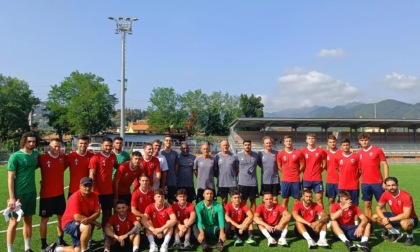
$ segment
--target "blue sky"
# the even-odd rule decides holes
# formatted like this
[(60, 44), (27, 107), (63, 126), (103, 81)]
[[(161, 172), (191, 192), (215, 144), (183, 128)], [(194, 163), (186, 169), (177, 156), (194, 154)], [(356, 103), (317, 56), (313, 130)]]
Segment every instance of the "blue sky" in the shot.
[(262, 95), (266, 112), (319, 105), (329, 107), (352, 102), (375, 102), (390, 98), (411, 103), (419, 103), (418, 92), (420, 85), (420, 62), (419, 1), (221, 1), (78, 1), (27, 1), (3, 1), (0, 18), (1, 41), (0, 52), (0, 74), (25, 80), (38, 98), (45, 99), (52, 85), (58, 84), (73, 71), (90, 72), (103, 77), (113, 93), (120, 97), (120, 35), (114, 34), (114, 22), (106, 18), (110, 16), (136, 17), (140, 19), (133, 26), (134, 34), (127, 37), (126, 77), (128, 81), (126, 107), (146, 109), (151, 90), (156, 87), (172, 87), (181, 94), (189, 90), (201, 89), (206, 93), (221, 91), (236, 95), (243, 93)]

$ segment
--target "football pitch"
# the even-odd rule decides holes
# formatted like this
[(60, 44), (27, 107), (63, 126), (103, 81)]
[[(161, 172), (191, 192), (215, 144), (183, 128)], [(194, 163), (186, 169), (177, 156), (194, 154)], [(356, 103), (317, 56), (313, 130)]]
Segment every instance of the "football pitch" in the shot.
[[(399, 187), (407, 191), (412, 195), (417, 213), (420, 213), (420, 164), (390, 164), (390, 175), (398, 178), (399, 182)], [(233, 247), (233, 240), (226, 240), (224, 251), (232, 251), (236, 252), (257, 249), (260, 251), (274, 251), (278, 250), (287, 251), (304, 251), (308, 250), (306, 240), (296, 238), (293, 231), (294, 227), (294, 221), (291, 221), (287, 238), (290, 247), (272, 247), (268, 248), (266, 239), (258, 232), (256, 232), (257, 247), (246, 245), (238, 247)], [(415, 241), (415, 245), (411, 247), (404, 247), (405, 237), (394, 244), (384, 241), (380, 236), (380, 229), (375, 224), (375, 233), (370, 237), (369, 242), (372, 251), (420, 251), (420, 231), (419, 227), (414, 231)], [(4, 181), (0, 185), (0, 210), (6, 208), (6, 200), (8, 199), (7, 178), (7, 173), (6, 166), (0, 166), (0, 181)], [(41, 245), (39, 231), (40, 216), (34, 215), (33, 221), (32, 249), (35, 251), (41, 251)], [(334, 238), (331, 231), (329, 229), (327, 237), (333, 251), (347, 251), (345, 245), (339, 240)], [(6, 251), (6, 234), (7, 224), (1, 215), (0, 226), (0, 251)], [(57, 241), (56, 230), (56, 218), (52, 217), (49, 221), (47, 242), (49, 243)], [(21, 228), (23, 223), (19, 223), (16, 240), (14, 246), (16, 251), (24, 251), (23, 239)], [(141, 251), (149, 251), (148, 243), (146, 238), (142, 235), (141, 244)], [(99, 230), (94, 232), (93, 240), (100, 240), (103, 233)], [(40, 173), (37, 169), (36, 176), (36, 181), (40, 181)], [(65, 234), (65, 241), (70, 244), (72, 240)], [(92, 251), (103, 251), (103, 247), (98, 246)], [(66, 170), (65, 185), (68, 185), (68, 172)], [(192, 251), (201, 251), (201, 248), (196, 246)], [(289, 203), (289, 211), (291, 211), (292, 203), (292, 199)], [(261, 198), (258, 198), (257, 204), (261, 204)], [(327, 206), (328, 204), (324, 197), (324, 205)], [(317, 250), (328, 250), (323, 248), (317, 248)], [(67, 195), (67, 187), (64, 194)], [(359, 206), (363, 209), (363, 203)], [(168, 251), (176, 251), (172, 249)]]

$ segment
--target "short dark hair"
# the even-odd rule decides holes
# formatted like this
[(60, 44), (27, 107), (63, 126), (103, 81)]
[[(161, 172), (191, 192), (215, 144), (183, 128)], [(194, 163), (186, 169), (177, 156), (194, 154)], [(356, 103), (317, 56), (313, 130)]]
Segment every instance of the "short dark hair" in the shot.
[(350, 140), (347, 138), (346, 138), (342, 140), (341, 143), (341, 144), (345, 143), (349, 143), (350, 145)]
[(385, 185), (388, 181), (394, 181), (397, 186), (398, 184), (398, 179), (395, 177), (387, 177), (384, 181)]
[(371, 138), (369, 133), (363, 132), (359, 134), (358, 137), (359, 140), (364, 139), (369, 139), (370, 141)]
[(339, 192), (339, 197), (341, 198), (342, 197), (351, 198), (351, 197), (348, 191), (346, 190), (342, 190), (340, 191)]
[(328, 138), (328, 140), (337, 140), (336, 136), (334, 135), (329, 135)]
[(164, 190), (160, 188), (158, 190), (157, 188), (154, 192), (154, 195), (159, 195), (164, 196), (165, 194)]
[(176, 196), (181, 195), (187, 195), (187, 191), (183, 188), (179, 189), (178, 189), (176, 193)]
[(115, 204), (115, 206), (119, 204), (123, 204), (127, 205), (127, 202), (126, 201), (122, 199), (118, 199)]
[(240, 192), (237, 190), (232, 190), (234, 191), (230, 192), (230, 196), (232, 197), (237, 195), (241, 196)]
[(79, 134), (77, 138), (79, 139), (77, 140), (84, 140), (89, 141), (90, 139), (88, 135), (84, 133), (80, 133), (82, 134)]
[(131, 156), (136, 156), (139, 157), (137, 156), (142, 157), (142, 155), (140, 151), (136, 151), (132, 152)]
[(102, 140), (102, 143), (107, 142), (113, 143), (112, 142), (114, 141), (112, 139), (108, 137), (104, 137)]
[(243, 139), (243, 144), (248, 143), (252, 144), (251, 143), (253, 142), (249, 139), (245, 139), (244, 141)]
[(266, 195), (273, 195), (273, 193), (269, 191), (265, 191), (263, 192), (262, 193), (263, 197)]
[(302, 190), (302, 194), (307, 193), (313, 194), (311, 193), (313, 193), (311, 189), (305, 188)]
[(114, 141), (119, 140), (123, 141), (123, 138), (120, 136), (118, 136), (114, 138)]
[(162, 141), (158, 139), (155, 139), (153, 142), (153, 144), (156, 143), (160, 145), (162, 145)]
[(152, 148), (152, 144), (149, 142), (147, 142), (143, 144), (143, 146), (144, 150), (147, 146), (151, 146)]

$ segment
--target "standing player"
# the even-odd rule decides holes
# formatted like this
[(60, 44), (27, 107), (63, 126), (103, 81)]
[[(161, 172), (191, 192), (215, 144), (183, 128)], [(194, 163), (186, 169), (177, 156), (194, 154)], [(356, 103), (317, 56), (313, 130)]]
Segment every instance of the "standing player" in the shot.
[(173, 227), (176, 225), (177, 221), (176, 217), (172, 209), (169, 204), (164, 204), (164, 191), (161, 189), (159, 189), (154, 191), (154, 198), (155, 202), (146, 207), (144, 215), (142, 219), (142, 223), (145, 229), (148, 240), (150, 244), (150, 248), (149, 252), (158, 252), (158, 247), (155, 241), (155, 237), (159, 239), (164, 239), (159, 252), (168, 252), (168, 247), (173, 231)]
[(337, 171), (338, 165), (338, 161), (336, 157), (340, 156), (341, 151), (337, 148), (336, 143), (336, 137), (333, 135), (329, 135), (327, 145), (328, 143), (328, 149), (326, 152), (327, 156), (326, 169), (326, 190), (325, 195), (328, 199), (330, 206), (335, 203), (339, 192), (338, 187), (338, 183), (339, 177)]
[[(397, 227), (401, 227), (407, 234), (407, 238), (405, 242), (405, 246), (412, 246), (414, 243), (413, 229), (417, 227), (418, 223), (418, 217), (416, 214), (412, 197), (409, 193), (398, 188), (398, 179), (394, 177), (387, 177), (385, 181), (387, 189), (382, 195), (376, 207), (376, 214), (372, 216), (373, 221), (390, 231), (392, 235), (388, 239), (393, 243), (399, 240), (404, 235), (394, 228)], [(391, 212), (383, 212), (386, 206), (388, 203)]]
[(313, 133), (307, 133), (306, 136), (307, 147), (303, 147), (301, 151), (305, 158), (305, 169), (303, 175), (303, 180), (302, 187), (313, 190), (316, 195), (316, 199), (317, 203), (323, 206), (323, 188), (322, 173), (326, 166), (326, 162), (327, 156), (325, 151), (320, 147), (316, 145), (316, 135)]
[(262, 143), (265, 150), (258, 152), (259, 158), (259, 165), (261, 169), (261, 191), (265, 192), (269, 191), (273, 194), (274, 198), (273, 198), (275, 203), (279, 202), (277, 197), (280, 193), (280, 182), (278, 172), (277, 155), (278, 151), (272, 149), (273, 141), (271, 137), (266, 136), (262, 139)]
[(160, 152), (162, 144), (162, 142), (158, 139), (157, 139), (153, 141), (152, 145), (153, 151), (152, 155), (158, 159), (160, 164), (161, 176), (160, 182), (157, 184), (158, 188), (162, 188), (166, 193), (166, 182), (167, 178), (168, 164), (165, 156), (163, 156)]
[[(306, 239), (308, 243), (308, 248), (315, 248), (316, 246), (325, 247), (330, 247), (326, 239), (327, 223), (329, 219), (328, 215), (324, 210), (322, 206), (314, 202), (313, 201), (313, 196), (311, 190), (307, 189), (303, 191), (303, 198), (302, 202), (298, 202), (294, 204), (292, 213), (293, 217), (296, 221), (296, 225), (294, 230), (297, 237), (302, 237)], [(319, 237), (318, 243), (315, 243), (314, 238)], [(317, 216), (320, 218), (317, 221)]]
[(141, 174), (139, 179), (140, 183), (139, 187), (133, 191), (131, 202), (131, 210), (135, 215), (138, 219), (140, 221), (144, 214), (144, 212), (147, 206), (154, 202), (154, 191), (148, 189), (150, 188), (149, 184), (149, 178), (145, 173)]
[(178, 156), (178, 160), (177, 183), (177, 188), (179, 189), (184, 188), (187, 192), (187, 201), (191, 203), (195, 199), (194, 180), (193, 173), (194, 161), (197, 157), (189, 152), (189, 146), (184, 142), (181, 146), (181, 152)]
[[(363, 214), (359, 207), (351, 202), (350, 194), (346, 191), (340, 191), (339, 196), (340, 203), (336, 203), (331, 206), (331, 211), (332, 229), (334, 233), (339, 239), (345, 243), (349, 251), (355, 251), (359, 248), (363, 251), (369, 251), (368, 239), (370, 235), (370, 224), (367, 217)], [(356, 215), (361, 219), (361, 223), (356, 226), (354, 218)], [(361, 242), (357, 246), (353, 244), (352, 240), (353, 241), (361, 237)]]
[[(370, 135), (367, 133), (360, 133), (358, 137), (359, 143), (362, 149), (358, 153), (360, 157), (359, 165), (361, 169), (362, 175), (362, 199), (364, 202), (365, 215), (369, 218), (372, 216), (372, 199), (374, 195), (377, 201), (379, 200), (386, 187), (385, 183), (383, 183), (383, 178), (387, 178), (389, 175), (389, 167), (384, 153), (382, 149), (376, 146), (372, 146), (370, 142)], [(381, 171), (381, 164), (383, 168), (383, 177)]]
[(253, 221), (253, 213), (244, 202), (241, 202), (241, 197), (239, 191), (236, 190), (230, 193), (231, 198), (231, 202), (227, 203), (224, 208), (225, 210), (225, 234), (229, 235), (233, 229), (234, 233), (233, 239), (235, 239), (234, 246), (242, 245), (242, 239), (239, 237), (244, 234), (244, 232), (248, 230), (248, 238), (246, 242), (247, 243), (252, 245), (256, 245), (256, 242), (253, 237), (252, 223)]
[(139, 252), (140, 238), (140, 223), (133, 214), (128, 209), (127, 203), (123, 200), (119, 199), (116, 203), (115, 208), (115, 214), (111, 216), (108, 222), (104, 228), (104, 230), (107, 236), (105, 241), (104, 248), (104, 252), (110, 252), (111, 246), (118, 248), (125, 248), (130, 243), (133, 245), (132, 250), (134, 252)]
[(113, 181), (114, 199), (115, 204), (120, 198), (126, 202), (131, 202), (131, 190), (130, 188), (134, 180), (138, 179), (138, 178), (144, 171), (141, 165), (142, 156), (140, 152), (136, 151), (131, 154), (130, 161), (120, 164), (114, 177)]
[[(125, 162), (130, 160), (130, 154), (123, 150), (124, 142), (123, 138), (119, 136), (118, 136), (114, 138), (113, 145), (113, 151), (117, 158), (118, 164), (121, 164)], [(113, 172), (113, 178), (115, 174), (117, 169), (114, 169)]]
[[(286, 239), (288, 230), (288, 226), (291, 216), (291, 215), (282, 205), (273, 202), (273, 196), (270, 191), (263, 194), (263, 202), (257, 209), (254, 215), (254, 222), (259, 225), (257, 226), (262, 233), (268, 240), (268, 246), (272, 246), (278, 244), (282, 246), (288, 246)], [(278, 243), (273, 236), (280, 237)]]
[(214, 161), (214, 157), (210, 156), (210, 149), (208, 144), (202, 144), (201, 149), (202, 155), (198, 157), (194, 160), (194, 173), (197, 178), (197, 194), (196, 203), (199, 203), (203, 198), (203, 193), (205, 188), (211, 188), (215, 196), (214, 173), (215, 171), (214, 166), (215, 162)]
[(350, 194), (352, 204), (359, 205), (359, 179), (360, 175), (359, 164), (359, 156), (355, 153), (351, 152), (350, 147), (350, 139), (344, 139), (341, 143), (342, 154), (337, 157), (339, 165), (338, 169), (339, 175), (339, 181), (338, 188), (340, 191), (345, 190)]
[(65, 155), (61, 153), (61, 144), (60, 139), (52, 139), (49, 145), (49, 151), (39, 156), (39, 165), (41, 172), (40, 200), (39, 215), (41, 218), (40, 228), (41, 246), (42, 250), (48, 251), (47, 236), (47, 224), (50, 217), (54, 214), (57, 216), (57, 223), (58, 245), (63, 246), (68, 246), (63, 239), (64, 232), (61, 227), (61, 219), (66, 207), (66, 204), (64, 194), (64, 172), (66, 168), (65, 165)]
[(172, 204), (175, 200), (175, 196), (177, 191), (176, 182), (176, 172), (178, 169), (178, 154), (176, 151), (172, 150), (172, 138), (170, 135), (166, 135), (164, 139), (164, 144), (165, 149), (161, 151), (161, 153), (166, 159), (168, 167), (168, 171), (166, 173), (166, 181), (167, 193), (166, 195), (169, 203)]
[[(32, 217), (35, 213), (36, 209), (36, 197), (35, 174), (35, 169), (37, 168), (39, 153), (33, 149), (36, 148), (38, 140), (36, 135), (31, 132), (23, 134), (20, 140), (20, 150), (12, 154), (9, 160), (7, 168), (8, 174), (8, 186), (9, 198), (7, 202), (9, 208), (14, 209), (17, 200), (19, 199), (22, 205), (22, 209), (24, 213), (23, 220), (23, 232), (25, 252), (31, 252), (32, 222)], [(7, 230), (7, 248), (8, 252), (13, 252), (13, 246), (16, 235), (16, 229), (18, 225), (16, 218), (11, 218)]]
[(285, 147), (284, 150), (280, 151), (277, 156), (278, 169), (282, 173), (281, 186), (282, 206), (286, 209), (288, 209), (289, 198), (291, 195), (294, 199), (294, 203), (299, 202), (301, 196), (300, 173), (302, 173), (305, 167), (305, 161), (304, 157), (299, 150), (295, 149), (294, 150), (292, 136), (286, 134), (283, 139), (283, 143)]
[[(153, 154), (153, 147), (151, 143), (145, 143), (144, 146), (144, 152), (143, 159), (141, 163), (146, 174), (149, 178), (149, 182), (151, 187), (155, 189), (158, 189), (159, 183), (161, 176), (160, 162), (159, 162), (158, 158), (154, 157)], [(137, 181), (135, 181), (134, 188), (138, 187)]]
[(244, 202), (246, 202), (249, 198), (250, 202), (250, 208), (253, 213), (255, 213), (256, 207), (256, 200), (259, 196), (258, 191), (258, 184), (256, 172), (258, 161), (259, 163), (259, 155), (251, 150), (251, 140), (243, 140), (243, 151), (237, 154), (238, 158), (239, 170), (238, 178), (239, 178), (238, 184), (238, 188)]
[(79, 190), (79, 186), (81, 178), (89, 176), (89, 168), (88, 168), (90, 160), (94, 154), (94, 153), (87, 150), (89, 142), (89, 136), (85, 134), (79, 134), (77, 142), (77, 150), (70, 153), (66, 156), (66, 167), (69, 167), (70, 177), (69, 187), (68, 194), (68, 199), (75, 191)]
[(203, 252), (205, 252), (211, 248), (208, 244), (209, 240), (216, 240), (218, 241), (215, 248), (221, 252), (223, 249), (223, 244), (226, 239), (226, 235), (224, 231), (225, 223), (222, 205), (217, 202), (213, 200), (214, 195), (212, 189), (206, 188), (204, 191), (204, 200), (196, 205), (195, 209), (197, 216), (197, 224), (193, 228), (195, 237), (202, 247)]
[(228, 196), (232, 192), (237, 190), (237, 175), (239, 170), (238, 165), (238, 160), (236, 155), (229, 151), (229, 144), (227, 140), (222, 140), (220, 144), (221, 150), (215, 157), (215, 169), (217, 174), (218, 180), (218, 194), (222, 199), (222, 203), (224, 207), (227, 204)]
[[(177, 223), (174, 230), (175, 241), (173, 245), (173, 249), (192, 249), (190, 242), (191, 228), (195, 222), (196, 216), (194, 205), (186, 201), (187, 197), (187, 193), (185, 189), (178, 189), (176, 199), (178, 200), (171, 206), (175, 214), (177, 219)], [(182, 246), (181, 242), (181, 238), (185, 236), (184, 243)]]
[(89, 177), (92, 178), (94, 188), (94, 192), (98, 194), (100, 204), (102, 212), (102, 218), (101, 223), (104, 228), (111, 214), (113, 206), (113, 199), (114, 199), (112, 183), (112, 173), (114, 168), (118, 168), (118, 163), (115, 155), (112, 151), (112, 139), (107, 137), (103, 138), (101, 146), (101, 152), (95, 154), (91, 159), (89, 165), (90, 172)]

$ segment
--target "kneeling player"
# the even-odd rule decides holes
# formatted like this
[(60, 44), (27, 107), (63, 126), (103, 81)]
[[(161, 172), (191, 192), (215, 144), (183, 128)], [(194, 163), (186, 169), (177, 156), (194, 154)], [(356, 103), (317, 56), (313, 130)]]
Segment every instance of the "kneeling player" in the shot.
[(133, 252), (138, 252), (140, 243), (140, 236), (139, 232), (140, 228), (140, 224), (137, 220), (135, 215), (128, 211), (128, 206), (124, 200), (117, 200), (115, 208), (116, 213), (109, 219), (104, 229), (106, 235), (104, 247), (104, 252), (110, 252), (111, 245), (113, 247), (125, 248), (131, 243), (133, 246)]
[[(358, 206), (354, 204), (352, 204), (350, 194), (346, 191), (340, 191), (339, 196), (340, 203), (336, 203), (331, 206), (331, 211), (332, 229), (335, 235), (341, 240), (345, 243), (349, 251), (355, 251), (359, 248), (363, 251), (369, 251), (368, 240), (370, 233), (370, 223), (368, 223), (368, 219), (362, 212)], [(360, 218), (361, 222), (359, 225), (355, 225), (354, 217), (356, 215)], [(352, 241), (361, 237), (361, 242), (355, 246)]]
[(172, 209), (169, 204), (164, 204), (164, 192), (162, 189), (158, 189), (153, 193), (155, 193), (154, 198), (155, 202), (146, 207), (144, 215), (142, 219), (142, 224), (146, 230), (147, 237), (150, 244), (150, 248), (149, 252), (158, 252), (158, 247), (155, 241), (155, 237), (159, 239), (164, 239), (159, 252), (167, 252), (169, 243), (173, 232), (173, 227), (177, 222), (176, 217)]
[(248, 240), (245, 242), (252, 245), (257, 245), (253, 237), (252, 223), (253, 221), (253, 213), (244, 202), (241, 202), (241, 197), (239, 191), (236, 190), (231, 193), (231, 202), (227, 203), (225, 207), (224, 206), (225, 212), (225, 234), (230, 234), (231, 230), (234, 230), (234, 238), (235, 240), (234, 245), (236, 246), (242, 244), (242, 240), (239, 236), (243, 234), (244, 232), (248, 230)]
[[(292, 215), (296, 221), (295, 232), (298, 237), (302, 237), (306, 239), (308, 243), (308, 248), (315, 248), (316, 246), (329, 247), (329, 245), (326, 239), (326, 232), (327, 228), (326, 225), (329, 219), (327, 215), (322, 206), (314, 202), (313, 201), (313, 196), (312, 191), (308, 189), (304, 189), (303, 194), (303, 201), (294, 204), (293, 209)], [(312, 239), (316, 237), (320, 237), (317, 243)], [(320, 218), (316, 221), (317, 213)]]
[[(196, 215), (194, 205), (191, 203), (186, 201), (187, 199), (187, 191), (184, 189), (178, 189), (176, 194), (176, 198), (178, 202), (175, 202), (172, 206), (173, 211), (175, 214), (177, 219), (177, 223), (174, 230), (175, 241), (173, 245), (173, 249), (191, 249), (192, 247), (190, 243), (191, 228), (194, 223), (196, 219)], [(183, 237), (185, 237), (184, 243), (182, 246), (181, 239)]]
[(282, 246), (287, 246), (286, 236), (288, 230), (288, 226), (291, 216), (289, 212), (281, 205), (277, 203), (273, 203), (273, 195), (269, 192), (263, 192), (263, 204), (258, 207), (254, 215), (254, 221), (258, 226), (263, 235), (268, 239), (268, 246), (276, 245), (277, 243), (275, 239), (271, 236), (280, 236), (278, 244)]

